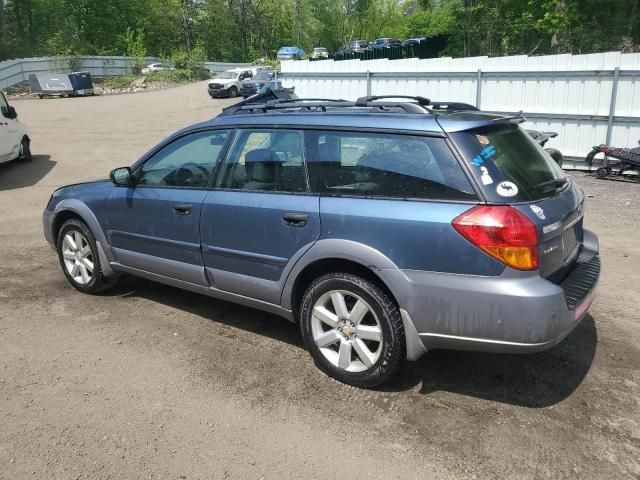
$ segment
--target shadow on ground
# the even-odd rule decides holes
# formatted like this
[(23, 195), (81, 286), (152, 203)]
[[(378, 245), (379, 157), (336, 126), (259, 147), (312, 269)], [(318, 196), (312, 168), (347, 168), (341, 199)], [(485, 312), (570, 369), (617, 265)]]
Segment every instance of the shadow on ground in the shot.
[(0, 164), (0, 191), (29, 187), (34, 185), (48, 174), (53, 169), (57, 162), (51, 160), (49, 155), (33, 155), (33, 161), (24, 163), (19, 161), (13, 161)]
[[(394, 381), (378, 388), (379, 391), (405, 391), (419, 387), (419, 393), (426, 395), (438, 391), (445, 391), (502, 403), (534, 408), (548, 407), (564, 400), (579, 386), (589, 371), (595, 356), (597, 341), (597, 332), (594, 319), (588, 314), (576, 329), (561, 343), (548, 351), (529, 355), (497, 354), (439, 350), (430, 351), (417, 362), (410, 362)], [(281, 318), (253, 309), (140, 279), (125, 277), (109, 295), (137, 296), (197, 315), (212, 321), (232, 326), (286, 343), (298, 348), (304, 348), (297, 326)]]

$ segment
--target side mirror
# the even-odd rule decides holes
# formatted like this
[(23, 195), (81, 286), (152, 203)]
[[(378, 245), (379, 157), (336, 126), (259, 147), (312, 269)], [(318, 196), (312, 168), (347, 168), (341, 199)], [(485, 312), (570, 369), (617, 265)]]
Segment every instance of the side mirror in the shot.
[(14, 107), (10, 106), (6, 107), (2, 107), (2, 113), (5, 118), (10, 119), (16, 119), (17, 117), (17, 113)]
[(133, 187), (133, 182), (132, 173), (130, 167), (122, 167), (114, 169), (110, 173), (110, 179), (114, 185), (119, 186), (126, 186)]

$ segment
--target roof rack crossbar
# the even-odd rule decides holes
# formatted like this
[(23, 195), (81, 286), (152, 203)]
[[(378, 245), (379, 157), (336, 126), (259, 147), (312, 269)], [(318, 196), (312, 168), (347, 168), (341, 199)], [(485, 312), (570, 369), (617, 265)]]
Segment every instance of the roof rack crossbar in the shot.
[(299, 98), (297, 99), (280, 99), (270, 100), (265, 103), (268, 105), (275, 105), (281, 103), (296, 103), (301, 102), (299, 103), (310, 102), (347, 102), (343, 99), (338, 99), (316, 98)]
[(430, 99), (420, 96), (393, 95), (377, 95), (373, 96), (367, 96), (361, 97), (356, 100), (356, 106), (362, 107), (365, 106), (370, 106), (369, 104), (377, 100), (388, 99), (408, 99), (416, 101), (420, 105), (425, 107), (430, 105), (431, 103)]

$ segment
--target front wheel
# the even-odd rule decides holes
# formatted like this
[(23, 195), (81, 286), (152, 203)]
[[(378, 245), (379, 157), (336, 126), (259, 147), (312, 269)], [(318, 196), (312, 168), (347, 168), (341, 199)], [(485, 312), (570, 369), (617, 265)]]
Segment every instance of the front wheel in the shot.
[(95, 239), (89, 227), (82, 221), (78, 219), (70, 219), (63, 223), (58, 235), (57, 248), (60, 264), (65, 275), (73, 287), (82, 292), (91, 294), (99, 292), (113, 285), (113, 283), (103, 275)]
[(347, 273), (332, 273), (321, 276), (312, 283), (303, 296), (300, 312), (301, 329), (304, 342), (317, 366), (328, 375), (344, 383), (362, 387), (372, 387), (388, 381), (401, 367), (406, 357), (405, 334), (399, 310), (393, 299), (375, 284), (361, 277)]
[(605, 178), (610, 174), (610, 168), (608, 167), (599, 167), (595, 172), (595, 177), (600, 179)]
[(238, 92), (237, 88), (236, 87), (232, 87), (228, 90), (228, 94), (229, 98), (234, 98), (237, 96)]

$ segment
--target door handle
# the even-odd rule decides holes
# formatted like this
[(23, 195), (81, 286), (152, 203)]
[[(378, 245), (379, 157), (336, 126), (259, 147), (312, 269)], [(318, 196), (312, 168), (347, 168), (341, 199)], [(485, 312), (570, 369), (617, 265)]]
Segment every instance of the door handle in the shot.
[(174, 213), (181, 215), (187, 215), (191, 214), (193, 208), (192, 204), (178, 204), (173, 206)]
[(299, 227), (305, 226), (309, 218), (309, 214), (297, 213), (284, 213), (282, 217), (285, 223), (290, 226)]

